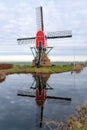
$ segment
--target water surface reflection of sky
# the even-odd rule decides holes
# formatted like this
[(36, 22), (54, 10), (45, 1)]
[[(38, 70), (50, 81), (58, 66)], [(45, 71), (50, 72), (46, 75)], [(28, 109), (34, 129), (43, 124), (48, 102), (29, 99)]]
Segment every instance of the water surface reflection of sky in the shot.
[[(41, 110), (39, 106), (37, 106), (35, 99), (36, 98), (25, 97), (17, 96), (18, 90), (22, 90), (32, 92), (30, 93), (35, 94), (35, 90), (31, 89), (30, 88), (34, 79), (34, 77), (30, 74), (12, 74), (14, 75), (9, 75), (7, 76), (5, 81), (0, 83), (0, 129), (3, 130), (17, 130), (21, 129), (22, 130), (29, 129), (34, 130), (38, 130), (40, 129), (39, 126)], [(85, 69), (80, 73), (75, 73), (71, 74), (71, 72), (56, 74), (52, 74), (47, 81), (47, 85), (48, 84), (54, 89), (50, 90), (51, 89), (46, 90), (47, 97), (48, 96), (55, 96), (72, 98), (72, 101), (70, 102), (57, 100), (55, 99), (46, 99), (44, 103), (43, 110), (43, 121), (46, 120), (52, 121), (50, 120), (64, 121), (66, 122), (70, 115), (75, 114), (76, 110), (75, 108), (83, 103), (87, 100), (87, 86), (86, 88), (87, 80), (87, 69)], [(44, 124), (43, 122), (43, 126), (44, 128)]]

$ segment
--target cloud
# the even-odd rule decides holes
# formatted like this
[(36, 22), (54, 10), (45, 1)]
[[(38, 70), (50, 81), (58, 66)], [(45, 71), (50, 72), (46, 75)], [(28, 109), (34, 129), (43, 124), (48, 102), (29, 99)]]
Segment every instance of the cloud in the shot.
[(0, 56), (0, 62), (25, 62), (32, 61), (33, 57), (34, 56), (30, 56), (26, 55), (28, 56), (22, 55), (21, 56), (15, 55), (8, 55), (6, 56)]
[[(51, 1), (46, 0), (40, 1), (42, 0), (33, 1), (35, 0), (29, 0), (31, 1), (26, 0), (20, 1), (22, 0), (12, 0), (14, 1), (9, 0), (3, 1), (1, 0), (0, 3), (0, 23), (1, 27), (0, 28), (0, 52), (1, 50), (4, 54), (5, 51), (10, 51), (11, 54), (11, 50), (15, 52), (29, 51), (29, 47), (32, 45), (21, 46), (17, 46), (17, 42), (16, 39), (20, 37), (24, 37), (35, 36), (36, 30), (36, 15), (35, 8), (42, 5), (43, 7), (44, 23), (45, 33), (46, 33), (50, 31), (71, 30), (72, 30), (72, 35), (74, 36), (70, 39), (67, 39), (49, 40), (48, 43), (49, 46), (54, 46), (54, 50), (49, 54), (54, 55), (57, 49), (60, 53), (60, 55), (69, 55), (71, 54), (69, 50), (74, 48), (77, 53), (76, 52), (77, 55), (82, 54), (83, 56), (83, 50), (84, 52), (85, 50), (84, 55), (87, 55), (87, 30), (87, 17), (86, 19), (87, 11), (87, 1), (85, 0), (69, 0), (63, 1), (65, 0), (59, 1), (55, 0), (49, 0)], [(80, 50), (81, 51), (76, 51), (76, 50)], [(65, 51), (63, 50), (66, 49)]]

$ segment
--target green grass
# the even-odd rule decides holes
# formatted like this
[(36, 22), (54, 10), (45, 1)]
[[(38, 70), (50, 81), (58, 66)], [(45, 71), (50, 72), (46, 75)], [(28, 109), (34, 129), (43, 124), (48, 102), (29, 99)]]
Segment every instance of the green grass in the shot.
[(13, 68), (9, 69), (0, 70), (1, 71), (7, 73), (5, 74), (16, 73), (58, 73), (63, 72), (72, 71), (72, 66), (70, 65), (63, 66), (59, 66), (45, 67), (41, 67), (39, 68), (33, 67), (26, 65), (22, 66), (18, 65), (15, 65)]

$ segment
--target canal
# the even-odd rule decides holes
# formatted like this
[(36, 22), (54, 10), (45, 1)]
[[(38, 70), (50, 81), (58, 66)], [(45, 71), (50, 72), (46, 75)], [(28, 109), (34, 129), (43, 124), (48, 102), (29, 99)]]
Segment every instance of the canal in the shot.
[[(84, 68), (81, 72), (76, 73), (76, 72), (70, 73), (72, 72), (61, 73), (48, 75), (50, 74), (36, 74), (38, 75), (32, 74), (16, 74), (8, 75), (4, 81), (0, 83), (0, 130), (38, 130), (45, 129), (49, 130), (49, 128), (46, 124), (53, 121), (61, 122), (65, 122), (66, 123), (69, 118), (71, 114), (76, 114), (76, 108), (80, 105), (87, 101), (87, 68)], [(64, 99), (72, 99), (70, 100), (62, 100), (57, 98), (61, 98), (60, 97)], [(43, 99), (42, 101), (43, 96), (45, 96), (45, 97), (44, 101)], [(41, 100), (37, 100), (40, 96)], [(39, 92), (39, 96), (38, 98), (38, 94)]]

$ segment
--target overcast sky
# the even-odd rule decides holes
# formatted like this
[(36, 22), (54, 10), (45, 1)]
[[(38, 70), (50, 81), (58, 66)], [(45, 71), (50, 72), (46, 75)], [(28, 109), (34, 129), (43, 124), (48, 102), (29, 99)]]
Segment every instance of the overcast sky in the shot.
[(0, 0), (0, 61), (7, 60), (8, 60), (10, 55), (10, 60), (15, 58), (15, 59), (19, 60), (20, 58), (19, 57), (26, 60), (30, 60), (34, 57), (31, 57), (32, 55), (31, 51), (29, 47), (31, 46), (35, 46), (35, 44), (23, 45), (18, 45), (16, 39), (18, 38), (35, 36), (37, 31), (36, 26), (36, 15), (35, 8), (39, 6), (43, 6), (44, 27), (45, 28), (44, 30), (46, 34), (48, 32), (68, 30), (72, 30), (72, 38), (63, 39), (49, 40), (47, 41), (48, 45), (49, 46), (53, 46), (54, 48), (50, 53), (49, 55), (52, 59), (57, 60), (62, 60), (60, 59), (69, 60), (75, 60), (73, 59), (80, 60), (87, 60), (87, 0)]

